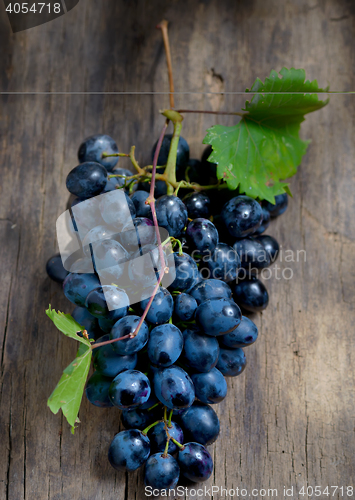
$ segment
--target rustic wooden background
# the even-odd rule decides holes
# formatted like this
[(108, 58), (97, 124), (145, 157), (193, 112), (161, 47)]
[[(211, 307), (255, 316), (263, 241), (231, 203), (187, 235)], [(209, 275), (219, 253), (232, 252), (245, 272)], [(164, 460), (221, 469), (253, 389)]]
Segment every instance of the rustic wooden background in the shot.
[[(273, 223), (269, 232), (277, 237), (285, 250), (306, 250), (306, 262), (280, 262), (279, 267), (292, 269), (292, 280), (274, 278), (267, 283), (271, 297), (269, 309), (254, 318), (261, 331), (257, 344), (247, 349), (248, 367), (242, 376), (229, 381), (229, 396), (218, 408), (222, 426), (221, 438), (210, 448), (215, 460), (215, 472), (207, 484), (233, 488), (278, 488), (281, 497), (283, 487), (346, 485), (354, 484), (354, 393), (355, 363), (354, 340), (355, 271), (354, 177), (355, 95), (334, 95), (325, 109), (307, 118), (301, 134), (313, 140), (297, 176), (291, 182), (294, 197), (285, 216)], [(81, 424), (73, 437), (62, 415), (51, 415), (45, 402), (75, 351), (74, 343), (61, 336), (44, 314), (50, 302), (54, 307), (71, 313), (72, 305), (62, 296), (61, 288), (46, 277), (45, 262), (56, 250), (55, 221), (66, 205), (65, 175), (76, 165), (76, 151), (83, 138), (93, 133), (105, 132), (115, 137), (122, 152), (135, 143), (140, 161), (146, 161), (163, 122), (157, 111), (168, 104), (167, 96), (154, 95), (24, 95), (16, 96), (2, 95), (0, 101), (0, 347), (1, 351), (0, 406), (0, 498), (11, 500), (89, 500), (134, 499), (143, 497), (142, 473), (117, 473), (109, 466), (106, 455), (111, 438), (120, 428), (119, 411), (94, 408), (85, 399), (80, 412)], [(272, 0), (106, 1), (84, 0), (68, 15), (45, 25), (13, 35), (0, 4), (0, 79), (2, 91), (167, 91), (166, 65), (160, 33), (153, 28), (163, 17), (171, 21), (170, 31), (176, 90), (200, 92), (238, 91), (250, 86), (257, 76), (265, 77), (272, 68), (304, 67), (308, 77), (339, 91), (355, 90), (354, 28), (355, 12), (353, 2), (344, 0), (299, 0), (291, 2)], [(177, 107), (222, 110), (239, 110), (245, 96), (198, 95), (178, 95)], [(190, 142), (193, 158), (201, 154), (204, 130), (218, 120), (226, 125), (234, 120), (212, 116), (187, 115), (183, 134)], [(186, 498), (198, 498), (192, 491)]]

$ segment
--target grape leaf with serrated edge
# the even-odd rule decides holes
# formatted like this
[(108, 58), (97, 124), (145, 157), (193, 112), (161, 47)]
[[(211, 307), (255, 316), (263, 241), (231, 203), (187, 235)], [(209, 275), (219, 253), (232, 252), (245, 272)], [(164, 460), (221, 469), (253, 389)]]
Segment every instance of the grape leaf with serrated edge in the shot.
[(90, 340), (79, 336), (78, 332), (85, 329), (75, 321), (70, 315), (52, 310), (50, 304), (46, 313), (62, 333), (80, 342), (80, 345), (75, 360), (65, 369), (61, 378), (53, 392), (49, 398), (47, 403), (51, 411), (55, 414), (61, 409), (68, 422), (72, 428), (72, 433), (74, 433), (75, 423), (79, 422), (78, 415), (89, 370), (92, 356), (92, 351), (90, 345)]
[[(249, 92), (257, 92), (250, 101), (247, 101), (243, 110), (247, 112), (238, 124), (233, 126), (216, 125), (207, 130), (203, 143), (212, 145), (213, 150), (208, 160), (217, 164), (217, 177), (225, 181), (230, 189), (237, 189), (254, 198), (265, 199), (274, 204), (274, 196), (289, 191), (288, 184), (281, 182), (295, 174), (310, 141), (304, 141), (299, 138), (300, 125), (304, 119), (304, 115), (324, 107), (329, 100), (319, 101), (315, 92), (327, 92), (318, 87), (317, 81), (305, 81), (305, 73), (304, 69), (284, 68), (280, 71), (281, 78), (274, 69), (264, 83), (258, 78)], [(262, 92), (273, 92), (267, 95)]]

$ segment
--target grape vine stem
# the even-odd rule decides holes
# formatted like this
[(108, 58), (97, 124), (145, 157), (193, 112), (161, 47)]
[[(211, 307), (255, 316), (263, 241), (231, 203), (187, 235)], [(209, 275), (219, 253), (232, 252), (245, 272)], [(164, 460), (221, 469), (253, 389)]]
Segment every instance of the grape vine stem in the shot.
[(173, 108), (175, 107), (174, 98), (174, 86), (172, 66), (170, 46), (168, 32), (168, 20), (162, 20), (156, 27), (161, 30), (163, 39), (166, 56), (167, 66), (168, 70), (169, 84), (170, 92), (169, 97), (170, 103), (170, 107)]

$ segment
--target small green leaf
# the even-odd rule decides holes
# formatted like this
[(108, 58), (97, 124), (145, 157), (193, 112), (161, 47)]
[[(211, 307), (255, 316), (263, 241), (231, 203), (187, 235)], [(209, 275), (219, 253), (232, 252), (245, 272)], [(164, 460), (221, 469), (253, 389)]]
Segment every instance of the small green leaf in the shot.
[(67, 336), (76, 340), (90, 347), (90, 340), (87, 339), (78, 335), (78, 334), (86, 329), (74, 320), (71, 315), (60, 312), (56, 312), (53, 308), (53, 311), (50, 304), (49, 307), (46, 311), (46, 313), (53, 322), (58, 329)]
[(81, 344), (76, 357), (74, 361), (65, 369), (61, 378), (55, 389), (48, 400), (48, 405), (51, 411), (55, 414), (61, 409), (68, 422), (72, 427), (72, 433), (74, 433), (75, 423), (78, 423), (78, 414), (90, 366), (92, 354), (91, 348), (87, 345)]
[(217, 163), (217, 177), (225, 181), (230, 189), (237, 189), (254, 198), (266, 199), (274, 204), (274, 196), (289, 191), (288, 184), (281, 182), (295, 174), (309, 143), (300, 139), (299, 134), (300, 126), (306, 114), (324, 107), (329, 100), (320, 101), (315, 93), (327, 91), (319, 88), (316, 81), (305, 81), (305, 73), (304, 69), (284, 68), (280, 71), (281, 78), (274, 69), (264, 83), (260, 79), (256, 80), (251, 89), (252, 92), (257, 92), (245, 106), (246, 113), (238, 124), (231, 127), (216, 125), (209, 129), (203, 143), (212, 145), (213, 151), (209, 158), (211, 162)]

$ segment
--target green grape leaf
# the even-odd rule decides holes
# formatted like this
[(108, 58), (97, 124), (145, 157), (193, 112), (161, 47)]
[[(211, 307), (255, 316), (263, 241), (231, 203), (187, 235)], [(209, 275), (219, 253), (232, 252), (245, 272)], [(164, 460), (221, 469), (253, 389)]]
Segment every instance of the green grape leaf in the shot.
[(234, 190), (238, 188), (242, 192), (254, 198), (265, 199), (273, 203), (276, 195), (285, 192), (290, 193), (287, 183), (281, 182), (295, 174), (310, 141), (301, 140), (299, 136), (300, 126), (305, 114), (323, 108), (329, 100), (320, 101), (316, 92), (325, 92), (329, 89), (320, 89), (316, 81), (305, 81), (305, 73), (304, 69), (284, 68), (280, 72), (281, 77), (273, 69), (264, 83), (258, 78), (248, 92), (256, 92), (249, 103), (247, 100), (244, 109), (245, 113), (238, 124), (233, 126), (216, 125), (207, 130), (203, 143), (211, 145), (213, 150), (208, 160), (217, 164), (217, 177), (225, 181), (230, 189)]
[(92, 355), (92, 351), (90, 344), (93, 340), (78, 335), (79, 332), (84, 331), (84, 327), (78, 324), (70, 315), (52, 310), (51, 305), (46, 312), (47, 314), (59, 330), (67, 336), (80, 342), (79, 348), (76, 357), (64, 371), (60, 380), (53, 392), (49, 398), (47, 403), (51, 411), (55, 414), (61, 409), (68, 422), (72, 428), (72, 433), (74, 433), (75, 423), (79, 423), (78, 414), (90, 366)]

